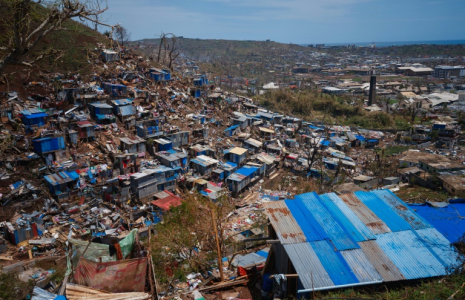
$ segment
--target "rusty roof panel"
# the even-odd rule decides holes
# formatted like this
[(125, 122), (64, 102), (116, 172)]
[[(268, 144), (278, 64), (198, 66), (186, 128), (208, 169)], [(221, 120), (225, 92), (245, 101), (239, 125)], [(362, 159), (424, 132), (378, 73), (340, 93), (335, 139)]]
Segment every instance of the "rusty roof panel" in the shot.
[(278, 237), (282, 244), (286, 244), (306, 242), (306, 238), (300, 227), (297, 223), (284, 201), (271, 201), (263, 204), (263, 205), (272, 225), (276, 232)]
[(371, 263), (382, 277), (384, 281), (397, 281), (405, 279), (400, 271), (389, 258), (381, 249), (378, 245), (374, 239), (369, 241), (359, 242), (359, 245)]
[(387, 225), (374, 213), (352, 193), (348, 194), (340, 195), (340, 197), (346, 204), (358, 217), (374, 234), (381, 234), (386, 233), (391, 231)]

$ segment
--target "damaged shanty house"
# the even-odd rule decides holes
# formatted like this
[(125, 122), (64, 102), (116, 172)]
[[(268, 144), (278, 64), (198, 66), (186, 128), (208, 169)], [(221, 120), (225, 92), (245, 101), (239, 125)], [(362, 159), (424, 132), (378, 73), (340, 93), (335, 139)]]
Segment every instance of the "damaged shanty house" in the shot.
[(45, 137), (40, 138), (32, 140), (34, 151), (36, 153), (43, 158), (48, 166), (51, 166), (55, 161), (68, 160), (69, 156), (66, 149), (65, 139), (63, 135), (59, 134), (50, 134)]
[(128, 99), (121, 99), (117, 100), (111, 100), (112, 105), (114, 114), (118, 117), (121, 122), (125, 124), (127, 129), (131, 128), (131, 127), (135, 126), (136, 122), (136, 118), (135, 118), (137, 111), (136, 112), (136, 107), (134, 106), (132, 101)]
[(270, 222), (268, 239), (273, 241), (263, 273), (283, 276), (292, 275), (280, 283), (280, 291), (284, 291), (280, 298), (295, 296), (309, 298), (314, 291), (318, 291), (420, 279), (446, 275), (450, 270), (454, 270), (460, 265), (456, 249), (445, 236), (446, 228), (438, 222), (436, 227), (422, 216), (418, 215), (414, 206), (410, 207), (389, 190), (378, 190), (371, 192), (360, 191), (337, 196), (333, 193), (319, 195), (314, 192), (298, 195), (293, 200), (271, 201), (263, 205)]
[(76, 189), (78, 185), (79, 179), (79, 175), (74, 171), (63, 171), (53, 174), (44, 176), (44, 179), (47, 181), (51, 195), (60, 201), (69, 200), (72, 193), (74, 194), (78, 193)]
[(108, 235), (105, 239), (95, 238), (90, 242), (69, 237), (70, 264), (67, 273), (68, 282), (64, 282), (63, 289), (67, 299), (119, 299), (123, 300), (136, 299), (144, 300), (152, 299), (157, 292), (154, 282), (154, 277), (149, 250), (140, 245), (139, 229), (125, 230), (122, 235)]
[(175, 188), (175, 182), (176, 178), (175, 174), (175, 170), (164, 166), (160, 166), (154, 169), (147, 169), (140, 172), (136, 173), (130, 175), (130, 184), (131, 190), (138, 200), (144, 202), (152, 200), (154, 194), (161, 191), (166, 190), (173, 191)]
[(26, 131), (29, 132), (34, 132), (39, 128), (45, 126), (48, 115), (42, 110), (35, 108), (34, 109), (30, 109), (21, 111), (23, 124), (26, 126)]
[(105, 103), (101, 103), (97, 102), (96, 103), (92, 103), (88, 105), (91, 116), (98, 124), (107, 124), (116, 123), (116, 119), (114, 114), (113, 111), (113, 107)]

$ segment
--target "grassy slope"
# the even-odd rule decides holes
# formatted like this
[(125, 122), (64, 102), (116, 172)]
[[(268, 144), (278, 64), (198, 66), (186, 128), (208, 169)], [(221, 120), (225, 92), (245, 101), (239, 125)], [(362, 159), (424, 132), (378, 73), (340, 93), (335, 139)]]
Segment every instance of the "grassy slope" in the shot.
[[(39, 62), (31, 69), (25, 66), (13, 65), (7, 66), (5, 72), (9, 82), (9, 90), (17, 91), (21, 93), (25, 92), (23, 84), (35, 80), (40, 81), (40, 73), (50, 73), (59, 72), (65, 74), (87, 74), (92, 73), (88, 61), (88, 53), (96, 48), (99, 43), (107, 44), (109, 40), (105, 36), (74, 20), (66, 20), (61, 29), (51, 33), (43, 38), (43, 39), (26, 59), (32, 59), (42, 52), (52, 47), (55, 49), (63, 52), (63, 56), (57, 59), (58, 54), (53, 54), (45, 58)], [(37, 15), (40, 20), (46, 15), (47, 10), (43, 7), (37, 7)], [(0, 41), (4, 41), (5, 34), (6, 30), (0, 26)], [(0, 84), (0, 93), (7, 90), (6, 84)], [(4, 27), (6, 22), (2, 22)]]

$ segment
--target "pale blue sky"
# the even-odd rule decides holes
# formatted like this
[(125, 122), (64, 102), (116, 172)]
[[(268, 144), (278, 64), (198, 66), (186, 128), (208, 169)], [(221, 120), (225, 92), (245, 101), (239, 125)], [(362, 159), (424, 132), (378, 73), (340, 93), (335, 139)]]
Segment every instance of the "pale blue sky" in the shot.
[(448, 0), (438, 1), (416, 0), (247, 0), (108, 0), (110, 9), (105, 13), (109, 23), (120, 23), (132, 33), (132, 40), (157, 37), (161, 31), (190, 38), (215, 39), (255, 40), (270, 39), (277, 42), (306, 44), (325, 43), (444, 40), (465, 39), (465, 0)]

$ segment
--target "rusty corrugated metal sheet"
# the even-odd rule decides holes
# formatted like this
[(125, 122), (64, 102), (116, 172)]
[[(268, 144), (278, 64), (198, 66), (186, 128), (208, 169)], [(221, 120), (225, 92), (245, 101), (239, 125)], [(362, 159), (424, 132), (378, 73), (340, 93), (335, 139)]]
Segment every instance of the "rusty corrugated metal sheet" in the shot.
[(382, 277), (384, 281), (395, 281), (404, 280), (405, 278), (400, 271), (394, 264), (390, 259), (378, 245), (374, 239), (369, 241), (359, 242), (360, 247), (367, 257), (368, 259)]
[(289, 209), (286, 205), (284, 201), (273, 201), (262, 204), (263, 206), (274, 229), (275, 229), (276, 233), (282, 244), (286, 244), (306, 242), (306, 238), (300, 227), (292, 215)]
[(352, 249), (350, 250), (339, 251), (341, 254), (359, 281), (360, 282), (364, 282), (368, 283), (373, 282), (382, 282), (383, 278), (370, 262), (365, 254), (362, 249)]
[(358, 217), (374, 234), (381, 234), (386, 233), (391, 231), (387, 225), (372, 211), (363, 203), (352, 193), (348, 194), (340, 195), (340, 197), (346, 204)]

